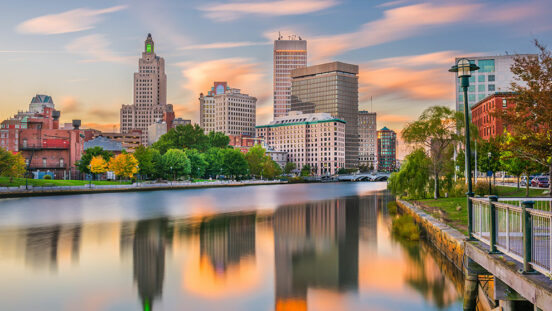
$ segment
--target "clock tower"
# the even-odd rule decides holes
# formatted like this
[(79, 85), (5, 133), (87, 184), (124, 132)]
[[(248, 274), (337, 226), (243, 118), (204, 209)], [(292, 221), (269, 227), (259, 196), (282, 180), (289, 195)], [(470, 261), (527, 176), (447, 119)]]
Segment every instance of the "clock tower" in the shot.
[(147, 39), (145, 41), (145, 53), (150, 54), (154, 53), (154, 43), (152, 38), (151, 33), (148, 33)]

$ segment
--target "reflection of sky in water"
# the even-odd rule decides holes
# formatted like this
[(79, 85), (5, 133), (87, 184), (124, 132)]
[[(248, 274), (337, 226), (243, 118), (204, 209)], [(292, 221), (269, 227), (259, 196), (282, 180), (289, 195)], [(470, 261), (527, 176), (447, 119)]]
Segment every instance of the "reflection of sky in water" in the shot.
[(12, 310), (135, 310), (147, 305), (156, 310), (184, 309), (189, 310), (306, 310), (438, 310), (460, 310), (461, 304), (456, 284), (441, 274), (440, 263), (418, 245), (405, 246), (390, 237), (385, 207), (388, 197), (378, 192), (385, 184), (363, 183), (342, 183), (338, 184), (308, 184), (235, 188), (69, 196), (0, 200), (0, 272), (4, 279), (0, 286), (3, 309)]

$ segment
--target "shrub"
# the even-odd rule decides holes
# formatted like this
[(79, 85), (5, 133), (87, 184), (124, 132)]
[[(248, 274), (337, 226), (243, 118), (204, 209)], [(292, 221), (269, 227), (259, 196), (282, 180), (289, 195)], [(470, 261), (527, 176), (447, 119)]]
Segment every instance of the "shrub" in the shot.
[(387, 207), (388, 211), (390, 215), (396, 215), (398, 211), (397, 203), (394, 201), (390, 201), (392, 202), (388, 202)]
[[(481, 195), (479, 196), (489, 195), (489, 182), (485, 181), (479, 181), (475, 184), (474, 189), (475, 196), (476, 195)], [(491, 184), (491, 194), (497, 194), (497, 188)]]
[(418, 227), (413, 220), (412, 216), (408, 215), (403, 215), (396, 218), (392, 220), (392, 232), (401, 238), (411, 241), (415, 241), (419, 240), (420, 236), (420, 231)]
[(45, 175), (44, 174), (43, 179), (47, 180), (51, 180), (52, 179), (51, 175)]

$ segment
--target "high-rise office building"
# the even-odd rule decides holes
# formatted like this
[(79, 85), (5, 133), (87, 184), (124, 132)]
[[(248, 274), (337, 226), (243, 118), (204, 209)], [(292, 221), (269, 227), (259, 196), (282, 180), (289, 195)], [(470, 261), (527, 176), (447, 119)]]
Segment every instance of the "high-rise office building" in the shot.
[(370, 167), (374, 169), (377, 167), (377, 139), (376, 116), (376, 112), (359, 111), (358, 116), (359, 147), (359, 165)]
[(290, 111), (291, 99), (291, 79), (290, 74), (293, 69), (305, 67), (307, 66), (307, 41), (300, 38), (290, 37), (289, 40), (283, 40), (280, 35), (278, 39), (274, 41), (273, 60), (273, 74), (274, 118), (284, 116)]
[(215, 82), (213, 88), (204, 96), (202, 92), (199, 97), (200, 107), (200, 125), (207, 134), (212, 131), (221, 132), (227, 135), (246, 135), (251, 136), (255, 135), (256, 113), (256, 103), (257, 99), (247, 94), (242, 94), (239, 89), (230, 88), (226, 82)]
[(345, 168), (354, 168), (358, 167), (359, 153), (359, 138), (357, 125), (358, 121), (358, 66), (339, 62), (332, 62), (324, 64), (295, 69), (291, 72), (292, 82), (292, 97), (291, 110), (306, 113), (329, 113), (335, 118), (343, 119), (346, 123), (345, 142)]
[[(513, 64), (516, 57), (535, 56), (530, 54), (519, 54), (515, 55), (490, 56), (470, 57), (459, 57), (455, 59), (455, 63), (461, 58), (467, 58), (473, 63), (479, 66), (479, 70), (472, 72), (472, 75), (469, 79), (470, 85), (468, 89), (468, 104), (470, 108), (488, 96), (497, 92), (506, 92), (510, 90), (510, 85), (514, 80), (514, 76), (510, 69)], [(463, 91), (460, 85), (460, 79), (455, 79), (456, 86), (455, 90), (456, 106), (457, 111), (464, 112), (464, 106)]]
[(148, 126), (163, 118), (165, 113), (174, 114), (172, 105), (166, 105), (167, 83), (167, 78), (165, 72), (165, 64), (164, 59), (156, 55), (154, 49), (154, 41), (149, 33), (144, 44), (144, 51), (139, 61), (139, 65), (138, 72), (134, 73), (134, 100), (132, 105), (123, 105), (120, 112), (120, 120), (121, 132), (125, 133), (133, 129), (138, 129), (142, 131), (142, 144), (147, 146), (148, 140)]
[(377, 161), (378, 167), (378, 171), (389, 172), (395, 171), (396, 167), (396, 156), (397, 142), (396, 133), (384, 126), (382, 129), (378, 131), (377, 146), (378, 157)]

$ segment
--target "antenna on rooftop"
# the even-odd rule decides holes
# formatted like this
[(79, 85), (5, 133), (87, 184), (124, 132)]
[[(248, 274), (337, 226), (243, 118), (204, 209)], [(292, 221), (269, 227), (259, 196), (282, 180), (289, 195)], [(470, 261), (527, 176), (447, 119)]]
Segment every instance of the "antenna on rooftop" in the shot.
[(281, 40), (282, 38), (282, 36), (279, 30), (278, 35), (278, 40)]

